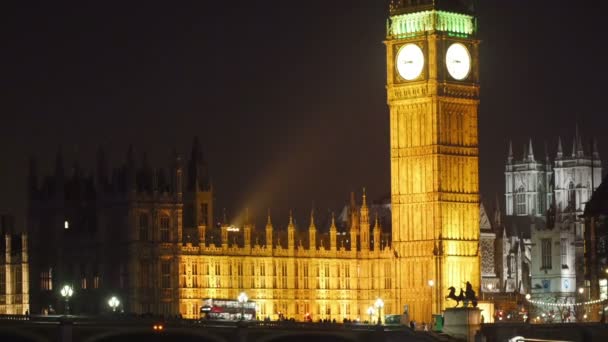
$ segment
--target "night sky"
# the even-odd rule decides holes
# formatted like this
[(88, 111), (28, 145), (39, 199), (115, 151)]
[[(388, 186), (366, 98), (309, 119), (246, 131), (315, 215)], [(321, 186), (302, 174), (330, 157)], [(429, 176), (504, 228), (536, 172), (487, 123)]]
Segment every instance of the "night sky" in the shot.
[[(263, 220), (266, 208), (271, 207), (276, 225), (285, 225), (290, 207), (301, 225), (308, 225), (308, 213), (313, 204), (319, 211), (338, 210), (346, 203), (350, 192), (366, 187), (370, 199), (379, 199), (390, 194), (389, 127), (385, 88), (385, 32), (388, 9), (387, 0), (210, 1), (185, 2), (25, 2), (3, 3), (0, 9), (1, 64), (0, 85), (0, 211), (21, 215), (24, 209), (28, 158), (36, 157), (40, 175), (52, 172), (56, 151), (61, 148), (69, 171), (75, 159), (84, 167), (92, 168), (98, 147), (104, 147), (113, 167), (123, 163), (129, 143), (134, 145), (139, 165), (145, 151), (156, 166), (168, 166), (173, 147), (187, 158), (194, 135), (201, 139), (210, 169), (218, 208), (226, 207), (230, 217), (249, 206), (258, 221)], [(496, 195), (504, 193), (504, 166), (509, 138), (513, 140), (516, 158), (521, 156), (523, 144), (533, 137), (536, 156), (544, 158), (543, 145), (546, 140), (553, 158), (558, 135), (564, 139), (565, 153), (570, 153), (576, 123), (586, 143), (594, 136), (598, 138), (601, 156), (608, 156), (606, 101), (606, 68), (604, 12), (581, 1), (517, 0), (484, 0), (477, 5), (481, 46), (481, 100), (479, 119), (481, 194), (491, 208)]]

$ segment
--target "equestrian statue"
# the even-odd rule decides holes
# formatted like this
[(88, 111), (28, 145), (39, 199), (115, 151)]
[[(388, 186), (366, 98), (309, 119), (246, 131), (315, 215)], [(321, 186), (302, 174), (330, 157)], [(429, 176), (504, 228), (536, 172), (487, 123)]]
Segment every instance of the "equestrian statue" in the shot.
[(458, 307), (459, 303), (463, 302), (462, 307), (468, 307), (470, 302), (472, 307), (477, 307), (477, 299), (476, 294), (472, 287), (471, 283), (468, 280), (466, 283), (466, 290), (460, 289), (460, 293), (457, 297), (455, 294), (456, 289), (452, 286), (448, 287), (449, 293), (446, 297), (446, 299), (451, 299), (457, 302), (454, 307)]

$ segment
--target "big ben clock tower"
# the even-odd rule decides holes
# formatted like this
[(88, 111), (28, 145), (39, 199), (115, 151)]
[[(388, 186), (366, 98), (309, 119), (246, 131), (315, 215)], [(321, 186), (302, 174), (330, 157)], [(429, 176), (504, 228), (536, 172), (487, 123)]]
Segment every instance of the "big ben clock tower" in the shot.
[(392, 236), (397, 266), (397, 300), (402, 308), (407, 305), (411, 319), (428, 322), (433, 314), (445, 309), (445, 299), (448, 287), (454, 286), (458, 292), (469, 281), (479, 294), (480, 272), (478, 247), (479, 238), (478, 123), (479, 85), (478, 50), (479, 42), (476, 37), (476, 21), (469, 0), (391, 0), (387, 30), (387, 96), (390, 113)]

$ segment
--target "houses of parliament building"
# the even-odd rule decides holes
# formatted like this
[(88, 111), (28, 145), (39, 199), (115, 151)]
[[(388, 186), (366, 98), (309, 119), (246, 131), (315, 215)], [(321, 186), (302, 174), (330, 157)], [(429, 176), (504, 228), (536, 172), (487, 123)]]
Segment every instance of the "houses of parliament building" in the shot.
[(235, 299), (243, 290), (258, 307), (257, 318), (292, 317), (296, 319), (368, 319), (368, 309), (380, 297), (385, 303), (381, 314), (409, 312), (410, 318), (427, 322), (445, 307), (445, 288), (470, 282), (478, 293), (480, 280), (479, 251), (479, 209), (477, 109), (479, 99), (478, 46), (475, 17), (467, 1), (392, 0), (385, 43), (387, 48), (387, 94), (390, 124), (391, 201), (392, 211), (390, 239), (382, 239), (383, 231), (363, 192), (358, 204), (350, 203), (348, 226), (339, 229), (333, 219), (328, 227), (318, 227), (313, 211), (306, 227), (296, 227), (290, 214), (289, 222), (273, 222), (269, 214), (265, 228), (256, 227), (247, 220), (237, 228), (224, 219), (214, 218), (213, 189), (200, 145), (195, 141), (187, 162), (176, 153), (167, 168), (152, 167), (145, 158), (138, 162), (130, 149), (122, 166), (110, 169), (103, 151), (98, 152), (95, 172), (85, 172), (78, 164), (67, 170), (60, 153), (56, 157), (54, 174), (44, 177), (38, 176), (36, 161), (31, 162), (28, 186), (27, 227), (29, 238), (30, 312), (37, 313), (51, 309), (62, 310), (63, 302), (57, 292), (67, 282), (76, 289), (70, 305), (75, 311), (92, 313), (107, 310), (107, 299), (114, 294), (120, 298), (125, 312), (182, 315), (186, 318), (198, 317), (203, 298)]

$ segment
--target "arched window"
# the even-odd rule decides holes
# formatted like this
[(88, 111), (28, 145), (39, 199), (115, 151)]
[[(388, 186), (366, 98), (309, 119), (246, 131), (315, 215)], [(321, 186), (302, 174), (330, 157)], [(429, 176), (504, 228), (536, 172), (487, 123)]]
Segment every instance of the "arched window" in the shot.
[(538, 185), (537, 198), (537, 214), (542, 215), (544, 214), (547, 209), (546, 208), (546, 201), (544, 189), (541, 183)]
[(170, 221), (168, 216), (164, 215), (160, 217), (160, 238), (161, 242), (169, 242), (170, 240), (170, 232), (169, 227), (170, 229)]
[(526, 197), (525, 190), (523, 186), (522, 186), (516, 190), (516, 215), (526, 215)]
[(145, 213), (141, 213), (139, 217), (139, 237), (140, 241), (148, 241), (148, 232), (149, 226), (148, 221), (148, 215)]
[(568, 186), (568, 200), (567, 204), (570, 209), (576, 209), (576, 195), (575, 191), (574, 184), (573, 182), (570, 182)]

